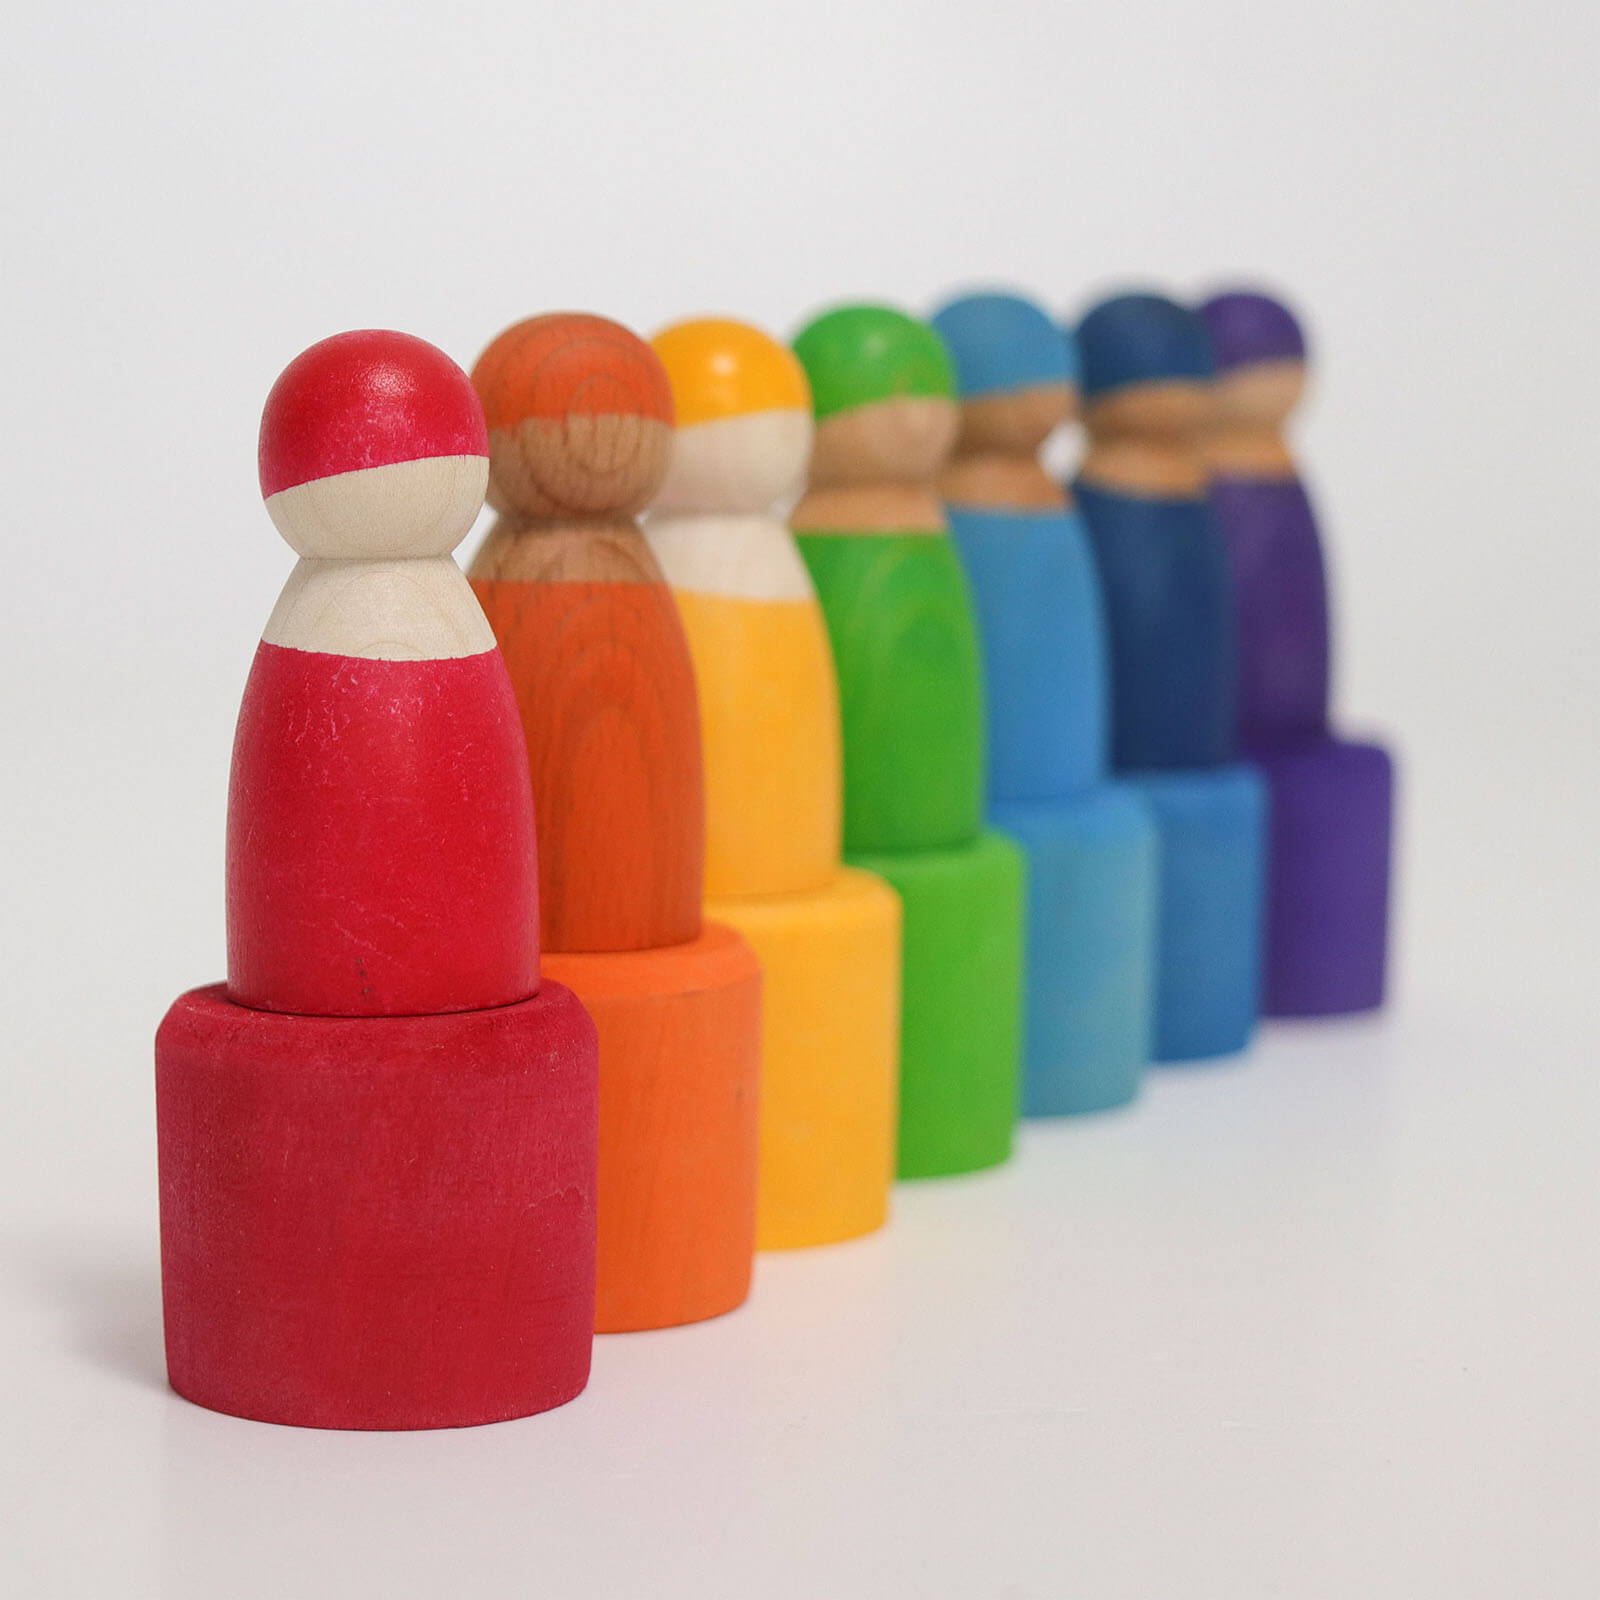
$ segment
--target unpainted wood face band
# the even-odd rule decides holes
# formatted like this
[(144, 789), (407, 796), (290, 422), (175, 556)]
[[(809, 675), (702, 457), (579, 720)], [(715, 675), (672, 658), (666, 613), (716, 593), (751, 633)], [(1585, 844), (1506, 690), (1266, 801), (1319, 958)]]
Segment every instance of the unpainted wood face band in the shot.
[(790, 524), (797, 532), (902, 533), (942, 534), (948, 530), (941, 503), (930, 489), (918, 485), (883, 483), (813, 488), (793, 511)]
[(627, 517), (641, 512), (657, 492), (668, 467), (672, 445), (672, 426), (654, 418), (631, 414), (575, 413), (560, 418), (530, 417), (489, 433), (489, 503), (497, 510), (530, 518), (596, 515)]

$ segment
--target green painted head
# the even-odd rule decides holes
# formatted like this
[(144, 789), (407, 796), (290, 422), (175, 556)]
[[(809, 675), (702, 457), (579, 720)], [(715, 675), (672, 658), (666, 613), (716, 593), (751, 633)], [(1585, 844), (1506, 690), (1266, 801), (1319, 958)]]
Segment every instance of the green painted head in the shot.
[(932, 327), (893, 308), (879, 305), (851, 305), (829, 311), (807, 324), (792, 345), (810, 380), (817, 420), (879, 401), (908, 398), (955, 399), (956, 388), (953, 364), (942, 340)]

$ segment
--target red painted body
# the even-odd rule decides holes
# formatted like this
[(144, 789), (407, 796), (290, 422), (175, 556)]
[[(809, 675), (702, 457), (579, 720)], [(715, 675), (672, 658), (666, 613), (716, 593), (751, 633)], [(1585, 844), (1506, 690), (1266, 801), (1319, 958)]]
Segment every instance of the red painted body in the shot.
[(417, 1015), (503, 1005), (526, 999), (538, 989), (538, 899), (533, 807), (517, 703), (499, 650), (448, 660), (381, 661), (290, 649), (262, 642), (246, 686), (234, 745), (227, 842), (228, 993), (239, 1005), (328, 1017)]
[(465, 373), (439, 349), (413, 336), (384, 330), (362, 330), (339, 335), (312, 346), (286, 368), (268, 396), (259, 433), (258, 471), (264, 497), (318, 478), (436, 456), (487, 455), (487, 433), (481, 407)]
[(167, 1014), (155, 1040), (163, 1283), (169, 1380), (180, 1395), (213, 1409), (263, 1421), (327, 1428), (390, 1429), (465, 1426), (531, 1414), (570, 1400), (587, 1383), (595, 1303), (597, 1070), (595, 1025), (569, 990), (548, 982), (535, 999), (495, 1010), (427, 1017), (319, 1018), (256, 1011), (230, 1003), (221, 984), (182, 995)]

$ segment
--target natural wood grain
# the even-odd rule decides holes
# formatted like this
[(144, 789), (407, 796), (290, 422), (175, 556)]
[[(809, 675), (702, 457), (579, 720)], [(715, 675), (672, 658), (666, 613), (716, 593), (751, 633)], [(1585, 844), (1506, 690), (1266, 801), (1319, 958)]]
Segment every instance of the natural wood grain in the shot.
[(1082, 410), (1084, 425), (1093, 436), (1130, 435), (1167, 437), (1175, 441), (1191, 439), (1205, 423), (1210, 409), (1209, 384), (1186, 379), (1137, 382), (1092, 396)]
[(673, 591), (763, 601), (814, 601), (814, 588), (789, 528), (770, 514), (651, 514), (646, 526), (646, 539)]
[(931, 489), (923, 485), (885, 483), (811, 488), (791, 513), (790, 524), (796, 533), (839, 531), (942, 534), (948, 531), (942, 505)]
[(1030, 385), (1014, 390), (966, 396), (961, 401), (960, 429), (956, 447), (959, 454), (1000, 453), (1017, 456), (1034, 456), (1054, 430), (1071, 419), (1078, 410), (1077, 388), (1069, 382)]
[(484, 455), (431, 457), (345, 472), (300, 483), (269, 496), (265, 503), (275, 526), (291, 548), (303, 557), (383, 559), (447, 556), (465, 538), (483, 504), (489, 467)]
[(468, 570), (473, 581), (662, 583), (663, 573), (633, 518), (532, 522), (505, 515), (494, 523)]
[(765, 513), (778, 502), (790, 503), (804, 488), (813, 439), (813, 422), (809, 411), (782, 410), (739, 414), (679, 428), (674, 441), (671, 464), (653, 506), (658, 513)]
[(491, 475), (488, 501), (496, 510), (531, 517), (556, 518), (588, 514), (635, 515), (650, 503), (668, 466), (672, 437), (671, 426), (652, 417), (577, 414), (561, 419), (530, 417), (489, 433)]
[(1274, 432), (1254, 429), (1207, 432), (1203, 442), (1205, 463), (1211, 475), (1286, 482), (1293, 481), (1298, 475), (1295, 461), (1284, 439)]
[(1279, 481), (1294, 480), (1298, 471), (1283, 434), (1286, 421), (1303, 396), (1306, 380), (1304, 362), (1297, 360), (1276, 360), (1246, 365), (1224, 372), (1212, 385), (1210, 413), (1202, 441), (1208, 467), (1213, 474)]
[(1251, 363), (1223, 370), (1211, 385), (1210, 417), (1213, 423), (1229, 426), (1250, 424), (1279, 429), (1303, 399), (1307, 383), (1306, 365), (1302, 359), (1279, 359)]
[(1186, 380), (1138, 382), (1095, 396), (1085, 405), (1084, 418), (1090, 442), (1079, 473), (1083, 483), (1146, 497), (1183, 498), (1203, 495), (1209, 477), (1199, 441), (1210, 410), (1209, 384)]
[(1194, 498), (1204, 494), (1208, 480), (1206, 463), (1197, 445), (1186, 440), (1118, 436), (1092, 437), (1080, 470), (1080, 481), (1089, 485), (1146, 497)]
[(936, 396), (908, 396), (880, 400), (825, 417), (817, 426), (810, 471), (812, 489), (834, 485), (927, 484), (938, 474), (954, 443), (959, 426), (959, 414), (953, 400)]
[(673, 409), (667, 377), (653, 351), (629, 330), (605, 318), (579, 313), (557, 313), (528, 319), (501, 333), (480, 358), (472, 375), (487, 417), (491, 466), (490, 502), (497, 510), (535, 517), (636, 514), (654, 497), (670, 456)]
[(495, 638), (460, 569), (449, 556), (387, 561), (323, 560), (304, 558), (297, 564), (278, 599), (262, 636), (266, 642), (304, 651), (319, 651), (357, 658), (381, 660), (453, 659), (495, 649)]
[(957, 454), (939, 480), (940, 497), (947, 503), (1020, 509), (1063, 509), (1068, 502), (1064, 489), (1042, 469), (1031, 453), (1022, 457), (995, 453)]

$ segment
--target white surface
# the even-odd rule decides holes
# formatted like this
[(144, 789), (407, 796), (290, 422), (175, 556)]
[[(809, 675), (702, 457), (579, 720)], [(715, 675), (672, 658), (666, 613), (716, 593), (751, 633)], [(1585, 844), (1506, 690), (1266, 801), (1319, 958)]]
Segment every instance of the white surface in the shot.
[[(0, 599), (3, 1042), (0, 1051), (0, 1594), (33, 1597), (256, 1596), (989, 1597), (1590, 1599), (1600, 1585), (1595, 999), (1596, 399), (1593, 304), (1596, 8), (1586, 3), (1086, 5), (834, 4), (680, 8), (184, 6), (33, 6), (10, 20), (0, 71), (6, 317), (0, 327), (8, 555)], [(1191, 290), (1246, 267), (1289, 283), (1314, 319), (1320, 388), (1299, 443), (1319, 487), (1336, 564), (1345, 722), (1388, 729), (1405, 761), (1399, 1002), (1385, 1023), (1269, 1031), (1247, 1064), (1158, 1075), (1130, 1115), (1026, 1133), (1019, 1162), (995, 1176), (902, 1191), (892, 1229), (854, 1247), (764, 1262), (748, 1309), (702, 1329), (601, 1341), (590, 1393), (548, 1418), (448, 1436), (339, 1437), (256, 1427), (191, 1409), (161, 1389), (149, 1041), (168, 1000), (222, 970), (221, 843), (230, 729), (252, 649), (290, 563), (254, 493), (255, 420), (276, 371), (308, 341), (351, 324), (405, 327), (467, 359), (514, 316), (567, 303), (650, 327), (697, 310), (732, 311), (786, 332), (822, 300), (866, 293), (924, 306), (968, 276), (1009, 277), (1064, 311), (1130, 271)]]

